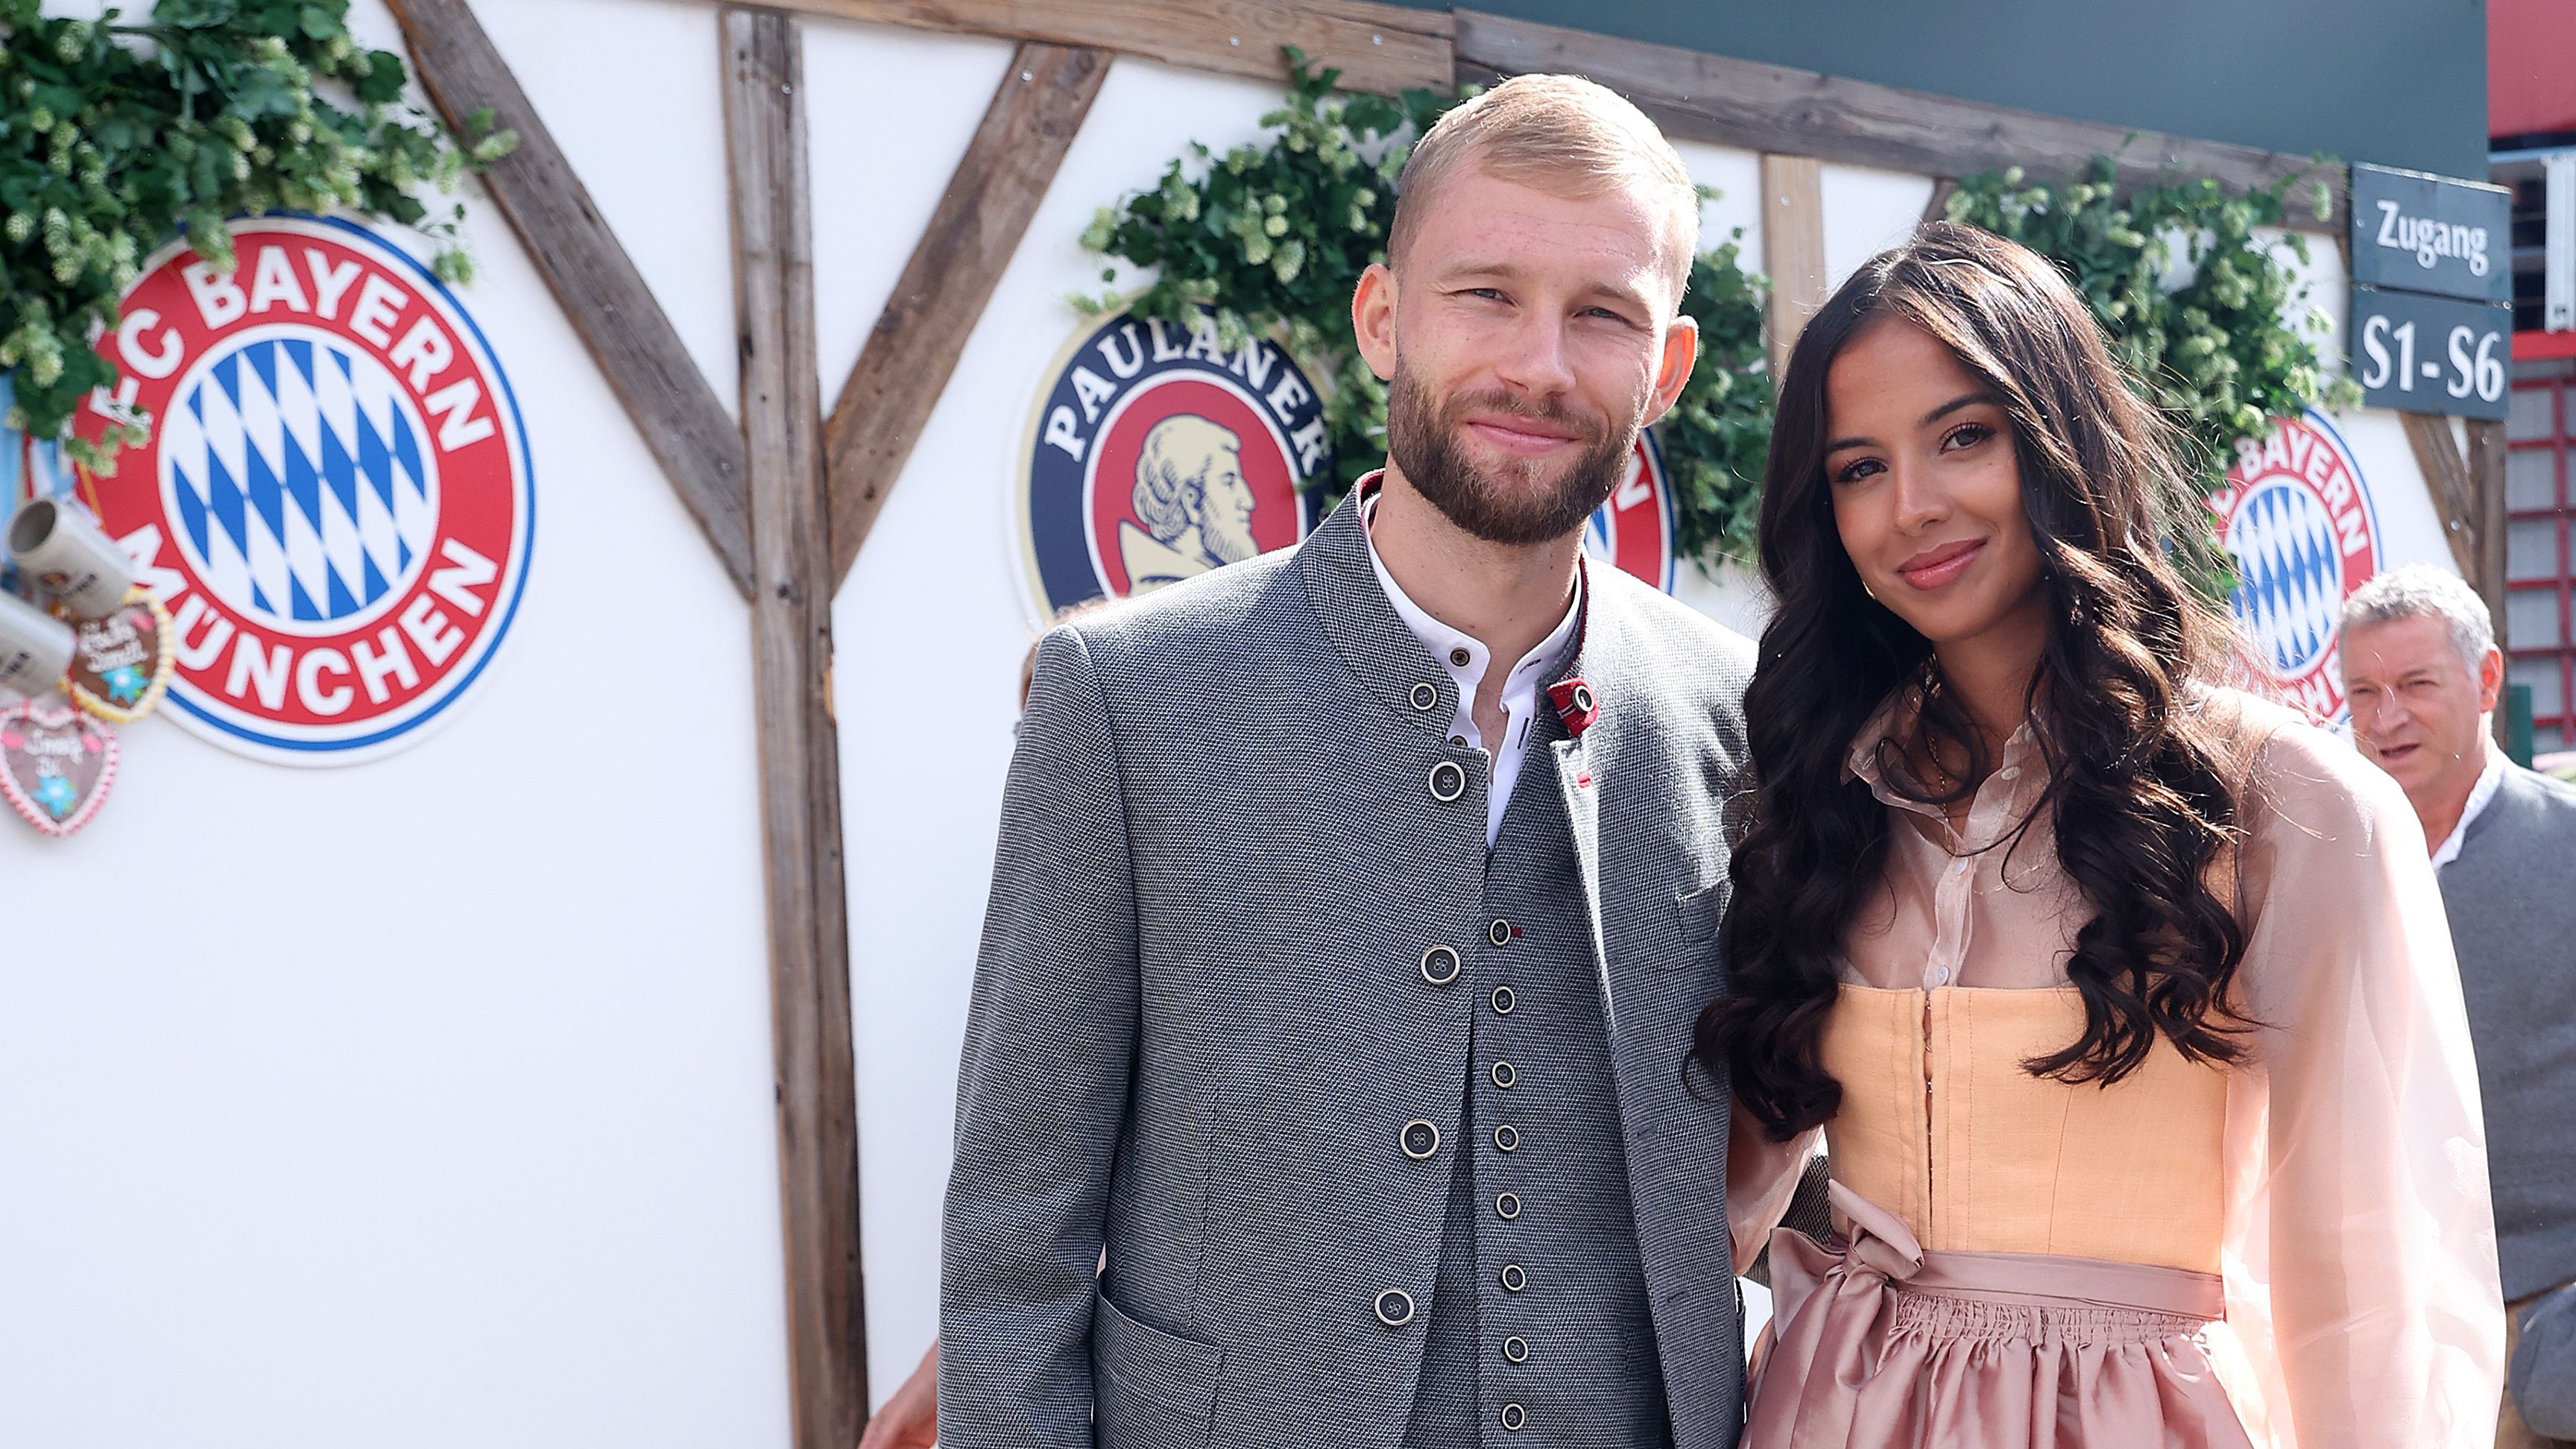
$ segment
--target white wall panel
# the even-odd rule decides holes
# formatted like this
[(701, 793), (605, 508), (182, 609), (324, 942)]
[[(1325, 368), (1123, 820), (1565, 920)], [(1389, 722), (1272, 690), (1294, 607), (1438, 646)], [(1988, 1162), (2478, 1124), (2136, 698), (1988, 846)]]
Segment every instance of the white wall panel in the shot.
[[(478, 0), (477, 16), (726, 409), (739, 416), (726, 147), (721, 97), (723, 62), (716, 7), (705, 0)], [(400, 52), (398, 33), (389, 29), (383, 43)]]
[(1015, 48), (1009, 41), (923, 32), (896, 27), (809, 19), (803, 23), (813, 186), (817, 349), (823, 406), (832, 405), (989, 105)]
[(1935, 186), (1930, 177), (1827, 162), (1820, 167), (1820, 187), (1824, 212), (1825, 288), (1827, 296), (1871, 257), (1906, 240), (1920, 223)]
[[(1682, 140), (1674, 144), (1693, 180), (1701, 186), (1715, 188), (1719, 194), (1702, 202), (1700, 250), (1712, 251), (1732, 238), (1740, 247), (1740, 264), (1748, 271), (1760, 273), (1764, 268), (1761, 194), (1758, 153)], [(1742, 236), (1732, 235), (1740, 228)]]
[[(485, 331), (524, 412), (536, 479), (537, 525), (528, 591), (507, 641), (448, 726), (404, 754), (344, 769), (292, 770), (247, 761), (154, 719), (127, 728), (115, 795), (84, 834), (55, 842), (0, 818), (0, 890), (15, 923), (0, 980), (0, 1442), (57, 1449), (162, 1444), (238, 1449), (784, 1444), (788, 1411), (747, 612), (493, 206), (477, 194), (470, 231), (485, 275), (458, 298)], [(707, 6), (514, 1), (484, 14), (570, 148), (631, 247), (724, 219), (721, 174), (660, 146), (694, 126), (715, 134), (713, 28)], [(646, 271), (668, 290), (706, 287), (729, 309), (724, 273), (668, 251)], [(371, 44), (398, 44), (381, 5), (365, 0), (354, 19)]]

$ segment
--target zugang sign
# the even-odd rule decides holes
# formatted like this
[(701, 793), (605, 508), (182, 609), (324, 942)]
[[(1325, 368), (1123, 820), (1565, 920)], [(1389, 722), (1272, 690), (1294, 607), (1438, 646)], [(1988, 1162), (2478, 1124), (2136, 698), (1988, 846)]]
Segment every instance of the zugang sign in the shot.
[(482, 673), (513, 620), (525, 583), (535, 503), (523, 427), (507, 381), (471, 319), (423, 265), (359, 227), (324, 218), (262, 217), (233, 225), (238, 270), (218, 275), (183, 242), (157, 256), (125, 297), (120, 327), (100, 343), (125, 375), (116, 397), (94, 399), (80, 426), (91, 436), (129, 408), (150, 413), (150, 442), (126, 451), (114, 476), (93, 479), (104, 526), (134, 554), (172, 617), (177, 662), (170, 695), (181, 724), (225, 747), (271, 761), (309, 765), (351, 763), (415, 743)]

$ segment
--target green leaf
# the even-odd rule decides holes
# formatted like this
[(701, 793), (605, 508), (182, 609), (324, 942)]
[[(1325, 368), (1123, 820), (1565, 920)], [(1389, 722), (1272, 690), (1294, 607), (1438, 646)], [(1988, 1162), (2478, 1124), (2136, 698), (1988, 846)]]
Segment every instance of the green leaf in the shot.
[(400, 57), (390, 52), (381, 50), (368, 52), (369, 70), (353, 82), (353, 89), (361, 101), (371, 105), (390, 104), (400, 98), (406, 79), (406, 72)]

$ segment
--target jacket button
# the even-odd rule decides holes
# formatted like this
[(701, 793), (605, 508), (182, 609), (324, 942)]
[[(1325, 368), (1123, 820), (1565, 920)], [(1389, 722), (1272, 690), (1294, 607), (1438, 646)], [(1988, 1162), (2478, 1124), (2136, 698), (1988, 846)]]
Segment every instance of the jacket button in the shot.
[(1417, 1161), (1429, 1159), (1437, 1153), (1441, 1136), (1436, 1125), (1426, 1120), (1417, 1119), (1407, 1124), (1400, 1133), (1400, 1145), (1406, 1156)]
[(1515, 1335), (1505, 1339), (1502, 1346), (1502, 1354), (1506, 1361), (1516, 1364), (1524, 1363), (1529, 1355), (1529, 1344), (1525, 1338)]
[(1521, 1201), (1515, 1193), (1503, 1192), (1495, 1199), (1495, 1212), (1499, 1218), (1508, 1221), (1517, 1219), (1521, 1210)]
[(1497, 1015), (1511, 1015), (1516, 1006), (1516, 995), (1509, 986), (1497, 986), (1492, 993), (1491, 1000), (1492, 1008)]
[(1526, 1275), (1524, 1269), (1516, 1263), (1505, 1264), (1500, 1271), (1499, 1280), (1503, 1288), (1508, 1292), (1517, 1293), (1526, 1287)]
[(1498, 1125), (1493, 1131), (1492, 1140), (1498, 1151), (1509, 1153), (1516, 1151), (1521, 1141), (1516, 1128), (1509, 1124)]
[(1435, 945), (1424, 952), (1420, 961), (1420, 973), (1427, 982), (1436, 986), (1444, 986), (1456, 981), (1462, 969), (1462, 959), (1455, 949), (1446, 945)]
[(1439, 693), (1436, 686), (1426, 681), (1413, 685), (1409, 694), (1410, 702), (1415, 709), (1425, 711), (1433, 709), (1439, 701)]
[(1428, 775), (1429, 792), (1435, 800), (1443, 803), (1454, 802), (1463, 795), (1467, 784), (1465, 770), (1455, 761), (1443, 760), (1433, 766)]
[(1380, 1321), (1390, 1327), (1403, 1327), (1413, 1319), (1414, 1306), (1409, 1294), (1397, 1289), (1387, 1289), (1378, 1294), (1375, 1303), (1375, 1312)]
[(1508, 1431), (1519, 1431), (1525, 1426), (1526, 1415), (1522, 1406), (1515, 1402), (1502, 1405), (1499, 1420), (1502, 1428)]
[(1507, 920), (1498, 918), (1491, 923), (1488, 934), (1490, 943), (1497, 948), (1508, 946), (1512, 933), (1510, 924)]
[(1516, 1083), (1516, 1072), (1511, 1063), (1504, 1060), (1497, 1060), (1492, 1064), (1489, 1074), (1493, 1085), (1499, 1089), (1509, 1089)]

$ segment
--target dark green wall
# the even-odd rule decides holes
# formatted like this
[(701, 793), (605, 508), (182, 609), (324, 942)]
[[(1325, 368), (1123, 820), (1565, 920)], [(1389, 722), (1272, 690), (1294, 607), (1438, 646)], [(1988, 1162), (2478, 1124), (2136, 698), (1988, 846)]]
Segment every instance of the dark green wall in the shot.
[(2301, 154), (2324, 150), (2341, 158), (2482, 178), (2486, 172), (2486, 57), (2484, 0), (1752, 0), (1480, 0), (1475, 9), (2043, 112)]

